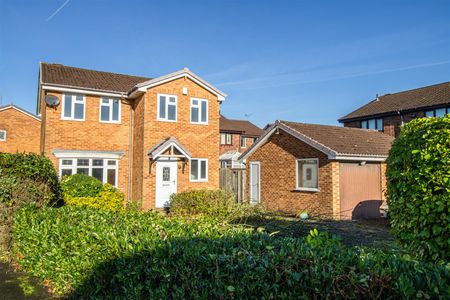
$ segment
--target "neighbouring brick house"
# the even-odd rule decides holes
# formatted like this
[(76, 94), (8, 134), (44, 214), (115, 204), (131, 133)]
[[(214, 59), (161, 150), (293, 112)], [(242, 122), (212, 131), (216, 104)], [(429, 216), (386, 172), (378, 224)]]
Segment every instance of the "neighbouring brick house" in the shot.
[(399, 135), (400, 131), (401, 125), (414, 119), (420, 117), (436, 117), (443, 116), (450, 113), (450, 81), (430, 86), (385, 95), (378, 97), (367, 104), (359, 108), (347, 115), (339, 119), (339, 122), (343, 123), (345, 127), (352, 127), (378, 130), (395, 137)]
[(192, 189), (219, 187), (219, 107), (226, 95), (210, 84), (187, 69), (156, 78), (150, 78), (84, 69), (55, 64), (41, 63), (39, 72), (38, 111), (42, 118), (41, 135), (41, 151), (52, 160), (60, 176), (77, 173), (87, 174), (114, 185), (124, 192), (128, 201), (141, 201), (144, 210), (164, 207), (172, 193)]
[(40, 148), (40, 135), (41, 119), (33, 114), (22, 109), (14, 105), (9, 105), (0, 107), (0, 152), (7, 152), (11, 153), (20, 152), (33, 152), (38, 153)]
[(384, 198), (384, 192), (386, 184), (385, 173), (385, 163), (393, 138), (378, 131), (322, 125), (278, 121), (267, 127), (257, 142), (241, 155), (240, 160), (246, 160), (248, 189), (248, 198), (251, 203), (261, 203), (269, 210), (291, 213), (306, 211), (310, 214), (345, 219), (367, 217), (375, 217), (379, 215), (379, 208)]
[(251, 146), (262, 133), (262, 130), (251, 122), (244, 120), (240, 120), (228, 119), (221, 115), (220, 118), (220, 164), (222, 168), (239, 168), (243, 166), (239, 161), (239, 155)]

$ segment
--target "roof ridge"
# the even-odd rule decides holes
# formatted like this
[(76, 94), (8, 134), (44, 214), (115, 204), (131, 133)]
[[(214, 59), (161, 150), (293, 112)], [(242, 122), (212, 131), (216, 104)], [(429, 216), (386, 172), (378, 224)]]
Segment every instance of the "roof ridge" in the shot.
[(282, 123), (284, 122), (297, 124), (310, 125), (325, 127), (342, 128), (340, 129), (349, 130), (363, 131), (370, 132), (375, 132), (383, 134), (385, 134), (381, 132), (376, 130), (359, 128), (350, 127), (346, 127), (337, 125), (330, 125), (324, 124), (310, 123), (298, 122), (282, 120), (280, 120), (278, 121)]
[[(389, 93), (379, 96), (379, 98), (383, 97), (388, 96), (399, 94), (407, 92), (415, 91), (417, 90), (429, 88), (435, 86), (447, 84), (450, 84), (450, 81), (447, 81), (439, 83), (420, 87), (406, 90), (398, 91), (400, 92)], [(371, 101), (371, 102), (377, 99), (375, 97), (375, 99)]]
[(58, 66), (62, 67), (75, 69), (80, 70), (97, 72), (123, 76), (138, 78), (142, 78), (146, 80), (144, 81), (150, 80), (155, 78), (137, 75), (133, 75), (120, 73), (107, 71), (97, 70), (85, 68), (70, 66), (58, 63), (54, 63), (40, 62), (41, 65)]

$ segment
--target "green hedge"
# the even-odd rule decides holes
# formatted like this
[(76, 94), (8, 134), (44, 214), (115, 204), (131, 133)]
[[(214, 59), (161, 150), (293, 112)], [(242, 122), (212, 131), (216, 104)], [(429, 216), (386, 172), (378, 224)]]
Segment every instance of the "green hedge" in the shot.
[(32, 153), (17, 153), (13, 154), (7, 153), (0, 153), (0, 177), (12, 177), (17, 179), (15, 180), (30, 180), (39, 185), (43, 184), (47, 186), (51, 193), (47, 204), (53, 204), (58, 203), (61, 199), (61, 195), (59, 181), (53, 165), (51, 161), (43, 155), (40, 155)]
[(450, 260), (450, 117), (442, 118), (423, 118), (414, 120), (403, 126), (400, 136), (394, 142), (387, 161), (387, 196), (393, 234), (401, 243), (418, 255), (425, 258), (435, 260)]
[(37, 209), (26, 207), (18, 212), (14, 228), (14, 254), (20, 266), (53, 286), (55, 292), (77, 298), (90, 299), (172, 299), (197, 298), (201, 299), (248, 298), (260, 299), (325, 298), (398, 298), (450, 296), (448, 283), (450, 279), (449, 269), (441, 265), (418, 262), (400, 255), (346, 248), (337, 240), (315, 232), (306, 239), (276, 238), (263, 233), (254, 233), (241, 226), (222, 226), (207, 219), (199, 218), (189, 221), (178, 218), (167, 218), (154, 213), (117, 213), (72, 207)]
[(170, 214), (178, 216), (196, 216), (200, 215), (215, 219), (216, 220), (238, 222), (244, 220), (248, 217), (258, 215), (261, 211), (260, 206), (252, 206), (242, 203), (238, 203), (233, 193), (220, 189), (216, 190), (201, 189), (182, 192), (172, 195), (170, 201)]
[(98, 195), (102, 190), (103, 186), (102, 182), (95, 178), (87, 175), (81, 174), (73, 174), (75, 175), (65, 176), (61, 181), (61, 189), (64, 196), (79, 197), (94, 197)]

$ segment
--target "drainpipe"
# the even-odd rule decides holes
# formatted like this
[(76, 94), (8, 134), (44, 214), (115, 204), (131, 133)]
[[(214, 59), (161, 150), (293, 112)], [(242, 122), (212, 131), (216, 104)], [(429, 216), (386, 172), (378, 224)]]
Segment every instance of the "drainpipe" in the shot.
[(127, 206), (129, 207), (130, 206), (131, 198), (131, 180), (133, 164), (133, 136), (132, 138), (133, 130), (133, 107), (130, 101), (129, 102), (130, 110), (130, 114), (129, 119), (130, 117), (129, 142), (129, 153), (128, 174), (128, 185), (127, 190), (128, 188), (127, 202)]

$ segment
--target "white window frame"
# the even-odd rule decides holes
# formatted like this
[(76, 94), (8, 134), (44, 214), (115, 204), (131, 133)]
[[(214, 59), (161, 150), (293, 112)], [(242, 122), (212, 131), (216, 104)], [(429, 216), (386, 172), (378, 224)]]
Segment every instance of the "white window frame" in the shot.
[(247, 137), (243, 135), (241, 135), (240, 140), (240, 147), (242, 148), (246, 148), (247, 146)]
[[(73, 93), (74, 94), (68, 93), (64, 93), (62, 96), (62, 103), (61, 120), (81, 121), (85, 121), (86, 117), (86, 97), (85, 95)], [(65, 110), (65, 97), (70, 95), (72, 97), (71, 108), (71, 116), (67, 118), (64, 114)], [(83, 119), (78, 119), (74, 118), (75, 114), (75, 105), (76, 103), (81, 104), (83, 104)], [(75, 98), (78, 96), (82, 96), (82, 101), (80, 101)]]
[[(224, 132), (220, 133), (220, 144), (223, 145), (232, 145), (232, 134), (230, 133), (222, 133)], [(225, 137), (225, 143), (222, 143), (222, 135), (226, 136)], [(228, 141), (229, 139), (229, 143)]]
[[(158, 93), (157, 96), (157, 119), (158, 121), (169, 122), (177, 122), (178, 118), (178, 99), (177, 95), (166, 94), (162, 94)], [(175, 120), (169, 120), (168, 117), (168, 111), (169, 101), (169, 97), (171, 97), (175, 98), (175, 104), (169, 104), (171, 105), (175, 105)], [(161, 96), (165, 96), (166, 98), (166, 102), (165, 106), (166, 116), (165, 118), (161, 118), (160, 115), (160, 98)]]
[[(117, 98), (105, 97), (101, 97), (100, 99), (99, 112), (99, 122), (104, 123), (109, 123), (120, 124), (121, 122), (121, 100)], [(101, 119), (101, 116), (102, 106), (105, 106), (109, 107), (109, 120), (107, 121)], [(112, 120), (113, 114), (113, 103), (116, 99), (118, 102), (118, 120)], [(108, 103), (103, 103), (104, 99), (108, 101)]]
[[(209, 117), (209, 102), (207, 99), (195, 98), (191, 98), (190, 117), (190, 122), (193, 124), (208, 125)], [(204, 102), (206, 103), (206, 120), (205, 122), (201, 121), (202, 110), (202, 106), (201, 103)], [(192, 108), (194, 108), (194, 107), (198, 108), (198, 122), (192, 121)], [(199, 104), (195, 105), (193, 103), (194, 100), (198, 101), (198, 103)]]
[[(320, 178), (319, 174), (320, 170), (319, 165), (319, 159), (317, 158), (303, 158), (301, 159), (296, 159), (295, 164), (296, 164), (295, 169), (296, 167), (296, 190), (300, 191), (319, 192), (320, 190), (319, 180)], [(299, 184), (299, 162), (302, 161), (310, 161), (312, 160), (316, 161), (317, 165), (317, 188), (310, 188), (300, 187)]]
[(0, 130), (0, 133), (3, 133), (4, 135), (4, 137), (2, 138), (0, 138), (0, 142), (6, 142), (7, 138), (7, 131), (5, 130)]
[[(190, 168), (189, 176), (190, 182), (208, 182), (208, 177), (209, 173), (208, 169), (209, 169), (208, 159), (202, 158), (191, 158), (190, 161), (190, 165), (189, 170)], [(192, 179), (192, 162), (193, 160), (197, 160), (198, 162), (198, 179)], [(205, 178), (201, 178), (201, 162), (204, 161), (206, 162), (206, 171)]]
[[(107, 173), (109, 169), (115, 169), (115, 183), (113, 186), (117, 188), (118, 184), (119, 160), (117, 159), (105, 158), (101, 158), (93, 157), (95, 158), (77, 157), (70, 158), (59, 158), (59, 176), (61, 179), (63, 170), (71, 170), (72, 174), (77, 174), (77, 168), (84, 168), (88, 169), (88, 175), (92, 177), (92, 169), (97, 168), (103, 168), (103, 178), (102, 182), (103, 184), (107, 183)], [(89, 164), (86, 166), (77, 166), (78, 159), (84, 159), (89, 161)], [(103, 160), (103, 166), (99, 167), (100, 166), (93, 166), (93, 160)], [(67, 161), (69, 160), (72, 162), (71, 165), (62, 165), (63, 161)], [(108, 161), (115, 161), (115, 165), (108, 165)]]

